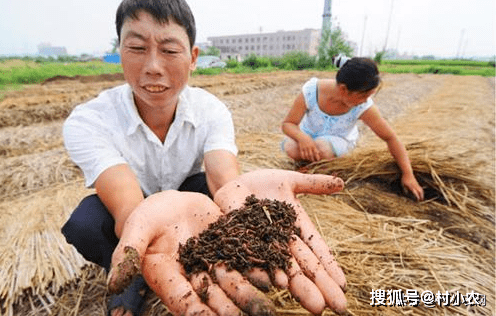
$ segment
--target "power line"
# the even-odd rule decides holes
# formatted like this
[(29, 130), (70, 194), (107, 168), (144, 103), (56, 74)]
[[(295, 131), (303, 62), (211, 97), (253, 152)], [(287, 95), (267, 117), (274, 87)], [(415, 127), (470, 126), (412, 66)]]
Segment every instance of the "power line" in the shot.
[(459, 44), (456, 56), (457, 59), (460, 58), (461, 51), (462, 47), (463, 39), (465, 31), (465, 29), (462, 29), (461, 32), (459, 43)]
[(365, 14), (364, 21), (362, 36), (360, 48), (360, 56), (364, 56), (362, 54), (364, 42), (365, 35), (366, 31), (366, 27), (367, 19), (368, 18)]

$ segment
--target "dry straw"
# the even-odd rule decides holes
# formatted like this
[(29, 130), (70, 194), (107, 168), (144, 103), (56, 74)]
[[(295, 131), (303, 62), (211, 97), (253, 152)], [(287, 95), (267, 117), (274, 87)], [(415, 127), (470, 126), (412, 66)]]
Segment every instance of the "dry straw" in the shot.
[[(314, 213), (319, 223), (340, 223), (343, 227), (323, 233), (333, 240), (339, 250), (338, 261), (344, 267), (350, 286), (351, 295), (362, 308), (370, 301), (370, 290), (375, 289), (436, 291), (455, 293), (459, 291), (465, 294), (473, 291), (486, 295), (487, 302), (494, 302), (494, 188), (482, 184), (465, 172), (464, 168), (455, 164), (456, 159), (432, 160), (424, 154), (429, 147), (423, 147), (417, 144), (417, 150), (409, 150), (415, 173), (426, 189), (427, 201), (418, 203), (403, 195), (399, 181), (396, 167), (387, 151), (373, 150), (362, 150), (342, 161), (320, 163), (308, 166), (308, 172), (340, 175), (346, 182), (346, 189), (331, 200), (313, 198), (307, 209)], [(419, 315), (431, 314), (431, 309), (411, 308), (398, 310), (380, 309), (380, 314), (412, 313)], [(456, 308), (452, 306), (443, 310), (450, 314), (464, 314), (465, 306)], [(492, 305), (484, 308), (477, 308), (476, 314), (493, 315)], [(356, 231), (347, 239), (343, 239), (343, 232), (350, 229)], [(338, 201), (343, 204), (336, 206), (331, 205)], [(324, 202), (319, 207), (317, 200)]]
[(66, 118), (75, 106), (98, 95), (98, 93), (104, 89), (117, 85), (119, 82), (112, 81), (104, 82), (88, 82), (88, 84), (83, 84), (80, 82), (63, 81), (59, 83), (50, 84), (46, 86), (40, 85), (36, 85), (25, 87), (22, 91), (12, 92), (8, 93), (5, 97), (0, 100), (0, 128), (4, 127), (19, 126), (26, 126), (38, 123), (44, 123)]
[(39, 153), (25, 155), (7, 158), (0, 161), (0, 180), (2, 184), (0, 191), (0, 201), (12, 198), (21, 195), (25, 195), (54, 185), (73, 181), (81, 177), (81, 172), (70, 159), (64, 149), (59, 147), (55, 149)]
[[(426, 188), (427, 200), (419, 204), (404, 194), (398, 180), (398, 171), (383, 143), (367, 132), (357, 150), (347, 158), (308, 165), (305, 172), (337, 174), (347, 182), (345, 190), (333, 196), (300, 196), (301, 202), (334, 253), (347, 278), (348, 286), (347, 294), (349, 315), (495, 315), (494, 270), (494, 106), (492, 102), (494, 93), (485, 78), (444, 76), (438, 78), (445, 84), (429, 97), (412, 106), (410, 112), (394, 121), (394, 127), (407, 147), (415, 173)], [(28, 168), (30, 160), (19, 156), (4, 167), (19, 165), (19, 172), (30, 173), (15, 180), (15, 173), (3, 172), (3, 177), (12, 188), (5, 190), (0, 207), (0, 219), (3, 224), (0, 236), (5, 242), (0, 251), (0, 300), (4, 315), (102, 315), (105, 310), (105, 272), (83, 260), (64, 241), (58, 229), (77, 202), (90, 191), (82, 189), (82, 182), (60, 152), (48, 151), (42, 163)], [(273, 131), (273, 125), (258, 132), (240, 126), (238, 132), (239, 160), (243, 171), (264, 168), (294, 169), (294, 165), (280, 152), (279, 145), (282, 135)], [(377, 289), (404, 291), (411, 289), (454, 294), (475, 292), (486, 295), (486, 307), (448, 306), (428, 308), (424, 306), (371, 307), (371, 291)], [(273, 290), (269, 294), (276, 304), (279, 315), (309, 315), (287, 292)], [(166, 310), (155, 295), (148, 298), (149, 307), (144, 315), (166, 315)], [(28, 196), (11, 195), (22, 187), (19, 183), (31, 183), (26, 187), (33, 192)], [(257, 118), (256, 104), (251, 104), (255, 126)], [(74, 178), (76, 183), (61, 183)], [(381, 93), (388, 94), (388, 86)], [(238, 108), (233, 106), (234, 117)], [(324, 315), (333, 315), (329, 310)]]
[(7, 127), (2, 129), (2, 133), (0, 133), (0, 156), (2, 159), (10, 157), (39, 153), (61, 147), (63, 143), (62, 134), (62, 121), (49, 122), (51, 123), (38, 124), (27, 126)]
[[(60, 228), (67, 218), (73, 207), (89, 191), (82, 188), (82, 181), (77, 181), (73, 183), (62, 185), (54, 185), (50, 188), (34, 193), (28, 196), (0, 203), (0, 221), (2, 225), (0, 237), (4, 245), (0, 250), (0, 307), (3, 315), (16, 315), (12, 307), (18, 303), (23, 302), (23, 297), (28, 297), (33, 303), (33, 308), (43, 308), (43, 304), (53, 304), (57, 301), (53, 296), (68, 280), (75, 279), (81, 273), (81, 269), (86, 262), (64, 239), (60, 232)], [(30, 212), (24, 212), (27, 208)]]

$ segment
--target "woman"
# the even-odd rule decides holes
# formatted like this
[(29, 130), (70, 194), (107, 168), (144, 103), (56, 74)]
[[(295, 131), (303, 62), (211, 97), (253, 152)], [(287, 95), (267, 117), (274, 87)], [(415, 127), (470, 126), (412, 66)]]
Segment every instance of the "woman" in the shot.
[(423, 190), (416, 180), (405, 148), (391, 127), (381, 115), (371, 98), (376, 91), (381, 81), (378, 68), (374, 61), (368, 58), (355, 57), (346, 61), (340, 58), (340, 67), (335, 79), (324, 79), (312, 78), (303, 85), (302, 91), (295, 100), (293, 106), (284, 120), (282, 126), (283, 133), (287, 136), (282, 143), (282, 148), (288, 156), (296, 161), (308, 161), (313, 162), (325, 159), (331, 159), (343, 156), (355, 148), (359, 135), (357, 125), (359, 119), (369, 126), (376, 135), (386, 142), (389, 150), (402, 172), (402, 183), (419, 201), (423, 200)]

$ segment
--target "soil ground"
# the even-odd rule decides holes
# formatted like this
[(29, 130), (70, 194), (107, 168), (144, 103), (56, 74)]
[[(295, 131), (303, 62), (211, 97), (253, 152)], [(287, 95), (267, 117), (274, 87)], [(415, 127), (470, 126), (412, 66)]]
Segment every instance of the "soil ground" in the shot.
[[(56, 78), (39, 85), (27, 86), (24, 90), (7, 93), (0, 103), (0, 176), (2, 183), (0, 190), (0, 238), (5, 241), (0, 249), (0, 285), (0, 309), (7, 315), (102, 315), (105, 308), (105, 275), (97, 268), (81, 269), (87, 264), (68, 247), (58, 230), (80, 199), (93, 191), (84, 188), (81, 172), (71, 162), (64, 150), (61, 129), (64, 119), (76, 105), (94, 97), (102, 90), (123, 83), (122, 75), (68, 78)], [(374, 99), (384, 117), (394, 126), (403, 142), (409, 144), (434, 139), (446, 141), (451, 150), (435, 153), (440, 156), (453, 156), (458, 164), (466, 164), (467, 172), (474, 173), (494, 194), (495, 148), (495, 78), (405, 74), (399, 75), (384, 74), (382, 89)], [(189, 84), (206, 89), (224, 101), (233, 114), (239, 150), (239, 161), (243, 171), (261, 168), (277, 168), (294, 169), (294, 164), (280, 152), (279, 142), (283, 139), (280, 125), (303, 83), (311, 77), (335, 77), (332, 72), (301, 71), (243, 75), (193, 76)], [(355, 315), (378, 314), (384, 313), (360, 305), (350, 296), (350, 312)], [(361, 124), (362, 137), (358, 145), (358, 149), (378, 144), (377, 138)], [(347, 230), (340, 242), (332, 243), (333, 234), (326, 236), (338, 254), (338, 262), (346, 262), (346, 251), (339, 252), (345, 238), (352, 238), (353, 233)], [(491, 254), (486, 261), (494, 267), (494, 228), (488, 241)], [(494, 302), (488, 302), (491, 306), (482, 311), (480, 315), (490, 315), (494, 310)], [(452, 112), (437, 113), (436, 109), (452, 105)], [(343, 218), (341, 223), (326, 223), (343, 228), (350, 219)], [(470, 157), (458, 154), (469, 149), (475, 150)], [(421, 121), (413, 131), (403, 127)], [(488, 216), (494, 225), (494, 204), (491, 204), (493, 214)], [(309, 205), (314, 200), (303, 198), (304, 205)], [(352, 272), (345, 268), (346, 275), (353, 280)], [(307, 210), (313, 219), (316, 214), (314, 210)], [(57, 272), (60, 266), (64, 267), (64, 273)], [(485, 294), (494, 299), (494, 292)], [(292, 314), (305, 313), (296, 309)], [(494, 291), (494, 271), (491, 283)]]

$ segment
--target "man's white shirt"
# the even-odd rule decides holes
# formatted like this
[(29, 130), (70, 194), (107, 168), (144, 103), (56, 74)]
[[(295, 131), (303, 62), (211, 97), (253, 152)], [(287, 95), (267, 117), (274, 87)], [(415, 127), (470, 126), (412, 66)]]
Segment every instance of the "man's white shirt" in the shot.
[(65, 146), (71, 158), (83, 170), (86, 186), (92, 187), (100, 174), (110, 167), (121, 164), (128, 164), (135, 173), (145, 195), (169, 189), (177, 189), (186, 178), (202, 171), (204, 153), (214, 150), (226, 150), (236, 155), (237, 151), (231, 114), (225, 105), (216, 97), (203, 89), (186, 86), (180, 94), (174, 120), (163, 144), (142, 120), (135, 105), (131, 88), (128, 83), (102, 92), (97, 98), (76, 107), (64, 124), (63, 133)]

